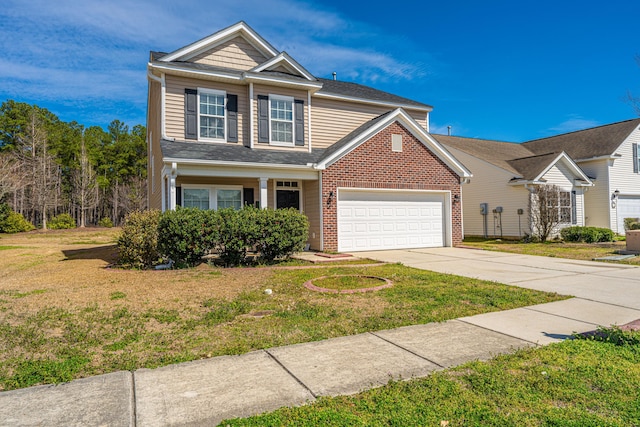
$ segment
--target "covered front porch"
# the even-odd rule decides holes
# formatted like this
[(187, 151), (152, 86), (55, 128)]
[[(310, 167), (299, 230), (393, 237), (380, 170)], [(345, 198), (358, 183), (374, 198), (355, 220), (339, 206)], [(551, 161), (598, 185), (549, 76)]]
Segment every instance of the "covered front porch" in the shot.
[(319, 172), (308, 168), (264, 168), (229, 166), (207, 166), (176, 162), (164, 166), (162, 173), (162, 210), (173, 210), (178, 206), (205, 209), (239, 208), (249, 205), (265, 209), (294, 208), (305, 214), (309, 220), (309, 242), (311, 249), (322, 250), (320, 199), (320, 185)]

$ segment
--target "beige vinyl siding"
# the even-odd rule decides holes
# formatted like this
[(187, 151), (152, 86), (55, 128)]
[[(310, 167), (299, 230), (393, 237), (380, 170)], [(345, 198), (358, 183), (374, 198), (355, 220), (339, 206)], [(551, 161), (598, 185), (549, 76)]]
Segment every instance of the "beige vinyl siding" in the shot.
[(188, 61), (213, 66), (242, 70), (249, 70), (264, 62), (268, 59), (242, 37), (236, 37), (210, 50), (203, 52)]
[[(529, 232), (528, 217), (528, 190), (521, 186), (512, 186), (507, 185), (513, 174), (454, 148), (447, 146), (445, 147), (474, 174), (470, 183), (462, 185), (463, 220), (465, 236), (483, 236), (484, 232), (483, 217), (480, 212), (480, 203), (488, 203), (489, 211), (487, 218), (487, 232), (489, 236), (501, 236), (499, 225), (500, 216), (496, 215), (495, 222), (492, 210), (500, 206), (504, 209), (501, 215), (502, 237), (518, 237)], [(523, 208), (523, 215), (519, 216), (516, 211)]]
[[(254, 101), (252, 105), (253, 109), (254, 125), (254, 148), (278, 149), (295, 150), (300, 150), (307, 151), (309, 142), (308, 139), (308, 131), (309, 127), (308, 118), (308, 92), (303, 90), (254, 84)], [(258, 109), (257, 96), (262, 95), (266, 96), (273, 95), (287, 96), (295, 99), (304, 101), (304, 137), (305, 145), (292, 147), (272, 146), (267, 143), (258, 143)]]
[(162, 135), (161, 122), (161, 87), (160, 83), (153, 81), (149, 81), (149, 91), (147, 121), (147, 134), (149, 139), (148, 144), (150, 144), (148, 156), (148, 200), (150, 209), (161, 209), (162, 199), (162, 182), (161, 175), (163, 162), (160, 147), (160, 140)]
[(580, 162), (579, 165), (586, 175), (594, 179), (594, 186), (587, 189), (584, 196), (585, 214), (585, 225), (588, 226), (610, 228), (611, 224), (610, 216), (611, 206), (611, 192), (609, 182), (609, 159), (586, 162)]
[[(312, 146), (315, 148), (325, 148), (333, 144), (366, 122), (394, 109), (393, 107), (381, 106), (352, 102), (322, 98), (312, 97), (312, 104), (311, 118), (312, 122)], [(407, 110), (406, 111), (426, 130), (426, 113)]]
[(192, 79), (182, 77), (166, 75), (166, 128), (167, 136), (172, 137), (180, 141), (185, 141), (185, 127), (184, 123), (185, 117), (184, 108), (185, 97), (184, 93), (186, 88), (194, 89), (201, 88), (205, 88), (224, 91), (228, 94), (234, 94), (238, 96), (238, 143), (241, 144), (248, 140), (249, 131), (248, 110), (248, 87), (243, 85), (238, 85)]
[[(621, 145), (615, 152), (623, 156), (613, 162), (613, 166), (609, 168), (610, 180), (609, 190), (610, 194), (619, 189), (621, 195), (634, 196), (640, 197), (640, 174), (634, 173), (632, 144), (640, 144), (640, 130), (635, 130)], [(615, 208), (611, 208), (611, 204), (609, 202), (610, 214), (610, 229), (623, 234), (623, 230), (617, 230), (617, 213)]]
[(321, 223), (320, 218), (319, 181), (303, 181), (303, 203), (304, 211), (309, 221), (309, 241), (311, 249), (317, 250), (321, 250), (320, 243)]
[[(561, 160), (552, 167), (543, 175), (542, 179), (546, 181), (548, 185), (555, 185), (564, 191), (576, 191), (576, 225), (582, 226), (585, 225), (584, 220), (584, 196), (581, 188), (575, 188), (573, 184), (573, 172)], [(573, 224), (562, 224), (561, 228), (572, 225)]]

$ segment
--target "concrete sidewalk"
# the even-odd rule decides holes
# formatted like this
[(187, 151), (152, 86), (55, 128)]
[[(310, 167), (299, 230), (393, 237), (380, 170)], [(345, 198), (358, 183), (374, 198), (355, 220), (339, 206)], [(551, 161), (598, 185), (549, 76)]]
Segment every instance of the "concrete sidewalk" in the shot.
[(0, 425), (15, 426), (81, 426), (98, 425), (123, 426), (214, 425), (227, 418), (244, 417), (286, 406), (300, 405), (320, 397), (354, 393), (384, 384), (390, 380), (423, 377), (435, 371), (475, 360), (482, 360), (520, 348), (558, 342), (574, 333), (594, 330), (599, 325), (624, 324), (640, 318), (639, 269), (616, 265), (612, 266), (538, 257), (513, 257), (479, 251), (445, 248), (435, 250), (374, 252), (359, 255), (387, 261), (400, 261), (407, 265), (506, 282), (520, 286), (566, 293), (581, 293), (582, 297), (557, 302), (457, 319), (446, 322), (412, 326), (270, 349), (237, 356), (225, 356), (153, 369), (114, 373), (75, 381), (57, 386), (42, 386), (0, 393)]

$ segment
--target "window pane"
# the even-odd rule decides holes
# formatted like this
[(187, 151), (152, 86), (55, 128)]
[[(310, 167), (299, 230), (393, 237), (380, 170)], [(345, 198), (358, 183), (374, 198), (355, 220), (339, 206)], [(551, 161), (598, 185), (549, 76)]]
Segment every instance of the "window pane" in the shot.
[(220, 95), (202, 94), (200, 96), (200, 113), (206, 115), (212, 115), (224, 117), (224, 96)]
[(209, 189), (183, 189), (183, 207), (193, 207), (201, 209), (209, 209)]
[(202, 116), (200, 124), (200, 136), (207, 138), (224, 138), (224, 119), (213, 117)]
[(231, 207), (235, 209), (241, 209), (241, 190), (217, 190), (217, 208), (220, 209)]
[(272, 141), (281, 142), (293, 142), (293, 136), (292, 134), (293, 124), (289, 122), (272, 121)]

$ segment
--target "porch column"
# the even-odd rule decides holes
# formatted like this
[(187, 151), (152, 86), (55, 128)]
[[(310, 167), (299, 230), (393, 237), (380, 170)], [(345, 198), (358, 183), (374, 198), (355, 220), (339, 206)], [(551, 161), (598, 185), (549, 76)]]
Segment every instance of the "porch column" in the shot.
[(177, 166), (176, 162), (172, 164), (171, 172), (169, 178), (169, 210), (176, 210), (176, 188)]
[(268, 178), (259, 178), (260, 188), (260, 197), (259, 201), (260, 203), (260, 207), (265, 210), (268, 206), (268, 195), (267, 186)]

